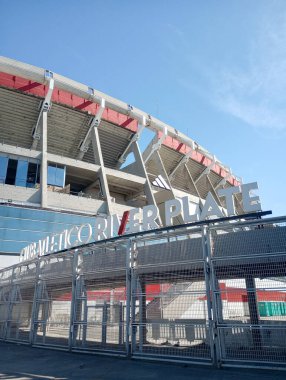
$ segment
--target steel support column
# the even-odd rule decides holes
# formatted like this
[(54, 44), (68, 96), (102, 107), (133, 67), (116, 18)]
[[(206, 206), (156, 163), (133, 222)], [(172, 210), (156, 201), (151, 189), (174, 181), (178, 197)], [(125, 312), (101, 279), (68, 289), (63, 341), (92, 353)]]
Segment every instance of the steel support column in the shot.
[(80, 274), (79, 263), (79, 254), (77, 250), (76, 249), (73, 255), (73, 260), (72, 267), (73, 265), (72, 276), (72, 292), (71, 296), (70, 317), (69, 339), (68, 343), (69, 349), (71, 351), (76, 341), (77, 330), (75, 326), (76, 322), (76, 314), (77, 292), (77, 288), (78, 278)]
[(10, 284), (10, 288), (8, 304), (7, 313), (7, 318), (5, 322), (5, 327), (4, 340), (6, 340), (8, 336), (8, 331), (10, 331), (12, 315), (13, 308), (13, 304), (15, 297), (15, 288), (13, 284), (14, 277), (15, 273), (15, 270), (17, 270), (17, 268), (13, 268), (12, 273)]
[(256, 292), (255, 279), (252, 275), (249, 275), (245, 277), (245, 279), (248, 305), (249, 309), (250, 320), (250, 324), (254, 326), (255, 328), (251, 330), (253, 342), (253, 345), (258, 348), (261, 347), (261, 336), (259, 328), (257, 328), (259, 325), (259, 316), (257, 300)]
[(147, 322), (147, 318), (146, 297), (146, 287), (145, 280), (140, 279), (142, 280), (139, 280), (139, 287), (140, 291), (139, 298), (139, 351), (143, 353), (143, 348), (146, 343), (147, 339), (147, 325), (146, 327)]
[(31, 345), (33, 345), (35, 340), (36, 323), (37, 317), (37, 303), (39, 288), (40, 262), (38, 259), (36, 262), (36, 273), (34, 291), (32, 308), (31, 315), (30, 327), (31, 326), (30, 330), (29, 341)]
[(126, 309), (126, 314), (125, 318), (126, 322), (125, 331), (125, 344), (126, 354), (129, 358), (131, 354), (130, 339), (131, 315), (131, 299), (132, 295), (131, 291), (131, 283), (133, 255), (133, 243), (132, 239), (129, 239), (127, 243), (126, 254)]
[(215, 286), (214, 280), (212, 275), (213, 273), (211, 270), (211, 259), (212, 253), (211, 246), (210, 231), (205, 225), (202, 229), (202, 240), (204, 260), (204, 265), (205, 279), (206, 289), (207, 305), (208, 317), (209, 339), (211, 356), (212, 362), (214, 366), (220, 366), (221, 359), (220, 358), (220, 353), (218, 345), (219, 340), (218, 336), (217, 323), (217, 315), (216, 304), (214, 300)]

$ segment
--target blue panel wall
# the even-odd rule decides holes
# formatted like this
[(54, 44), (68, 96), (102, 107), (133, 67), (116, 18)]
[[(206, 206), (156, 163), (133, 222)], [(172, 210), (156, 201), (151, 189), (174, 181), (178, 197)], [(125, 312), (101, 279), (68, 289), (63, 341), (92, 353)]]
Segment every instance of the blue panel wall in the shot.
[(60, 212), (50, 211), (5, 205), (0, 205), (0, 252), (4, 253), (8, 252), (13, 253), (20, 253), (21, 249), (29, 244), (54, 233), (59, 233), (66, 229), (68, 229), (75, 225), (80, 225), (86, 223), (95, 224), (95, 217), (91, 217)]

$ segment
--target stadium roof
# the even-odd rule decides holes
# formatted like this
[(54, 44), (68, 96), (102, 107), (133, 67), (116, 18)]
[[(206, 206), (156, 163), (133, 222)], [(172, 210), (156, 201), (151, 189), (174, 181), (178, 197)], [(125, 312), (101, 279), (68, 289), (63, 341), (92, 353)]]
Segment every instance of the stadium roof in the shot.
[[(155, 150), (159, 150), (164, 169), (170, 181), (174, 181), (174, 187), (204, 199), (208, 191), (214, 191), (221, 186), (235, 186), (241, 184), (241, 178), (236, 177), (227, 166), (223, 165), (216, 157), (197, 143), (174, 128), (136, 108), (90, 87), (44, 69), (0, 56), (0, 143), (17, 146), (28, 149), (37, 150), (37, 142), (32, 135), (39, 118), (39, 111), (43, 105), (43, 101), (49, 96), (52, 104), (48, 117), (48, 153), (83, 161), (94, 165), (94, 152), (91, 144), (82, 155), (79, 146), (85, 141), (91, 121), (103, 109), (102, 118), (98, 129), (104, 165), (108, 169), (120, 169), (120, 160), (129, 147), (132, 140), (140, 137), (140, 133), (144, 127), (155, 131), (155, 136), (146, 149), (143, 157), (151, 183), (161, 173), (153, 154)], [(120, 182), (118, 176), (114, 176), (118, 186), (124, 187), (128, 182)], [(137, 192), (136, 180), (134, 172), (134, 181), (132, 191)], [(53, 78), (54, 88), (49, 89), (50, 78)], [(112, 179), (112, 171), (108, 176)], [(104, 101), (105, 107), (101, 108)]]

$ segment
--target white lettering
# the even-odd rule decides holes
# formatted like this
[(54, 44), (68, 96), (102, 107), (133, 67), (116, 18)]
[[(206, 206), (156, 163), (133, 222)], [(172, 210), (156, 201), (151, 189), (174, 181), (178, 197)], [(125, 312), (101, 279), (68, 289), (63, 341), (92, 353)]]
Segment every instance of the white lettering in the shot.
[(29, 246), (27, 246), (21, 250), (20, 259), (20, 261), (23, 261), (28, 259), (29, 251)]
[(135, 218), (135, 216), (139, 214), (140, 215), (142, 210), (139, 208), (133, 208), (135, 209), (131, 209), (129, 215), (129, 225), (128, 232), (131, 233), (136, 233), (141, 231), (141, 229), (140, 220)]
[(198, 221), (199, 218), (197, 213), (190, 215), (190, 204), (188, 196), (184, 196), (186, 197), (182, 197), (183, 215), (184, 221), (185, 223), (189, 223)]
[(107, 225), (106, 232), (107, 238), (111, 238), (115, 236), (117, 236), (120, 225), (120, 220), (118, 215), (116, 214), (115, 214), (107, 217)]
[(78, 244), (78, 239), (74, 240), (76, 241), (71, 242), (72, 233), (75, 232), (75, 234), (73, 235), (77, 236), (78, 228), (79, 230), (78, 226), (74, 226), (68, 231), (67, 235), (67, 239), (66, 237), (67, 245), (70, 246), (68, 247), (73, 246)]
[[(78, 241), (82, 244), (87, 244), (90, 240), (92, 236), (92, 228), (90, 224), (88, 223), (81, 225), (78, 230)], [(83, 229), (86, 229), (87, 227), (87, 235), (83, 241), (83, 238), (82, 233)]]
[(56, 237), (60, 235), (59, 234), (56, 234), (52, 235), (50, 243), (50, 252), (54, 252), (55, 251), (57, 246), (58, 246), (58, 242), (56, 241), (55, 240)]
[(245, 212), (250, 212), (261, 211), (261, 207), (260, 200), (259, 196), (250, 196), (250, 194), (251, 190), (255, 190), (259, 188), (257, 182), (252, 182), (254, 183), (250, 183), (242, 185), (241, 186), (242, 192), (242, 196), (243, 208)]
[(206, 218), (211, 216), (224, 217), (224, 215), (217, 204), (212, 194), (209, 192), (206, 199), (200, 216), (200, 220), (205, 220)]
[(47, 253), (48, 251), (48, 249), (49, 237), (45, 238), (47, 239), (39, 240), (38, 243), (38, 252), (39, 256), (41, 256)]
[(159, 227), (158, 223), (155, 221), (158, 219), (159, 213), (158, 207), (154, 205), (143, 206), (143, 231), (145, 231), (155, 229)]
[[(33, 259), (36, 255), (41, 256), (54, 251), (65, 249), (69, 247), (90, 242), (93, 236), (95, 241), (102, 240), (117, 236), (120, 225), (120, 220), (117, 214), (111, 215), (106, 218), (100, 217), (95, 218), (94, 235), (93, 234), (93, 226), (88, 223), (78, 226), (74, 226), (68, 230), (66, 229), (62, 232), (30, 244), (21, 250), (19, 260), (22, 261)], [(214, 217), (224, 217), (225, 209), (219, 206), (212, 194), (209, 192), (204, 203), (200, 216), (198, 214), (198, 205), (190, 203), (188, 195), (180, 199), (172, 199), (165, 202), (165, 226), (173, 225), (173, 219), (182, 214), (185, 223), (190, 223), (207, 219)], [(261, 206), (259, 196), (252, 195), (252, 190), (258, 189), (258, 184), (256, 182), (224, 189), (219, 189), (217, 193), (219, 197), (224, 197), (228, 216), (235, 215), (234, 194), (242, 193), (243, 212), (252, 212), (261, 211)], [(142, 208), (135, 208), (130, 210), (129, 215), (129, 233), (137, 233), (141, 231), (146, 231), (159, 228), (159, 208), (155, 205), (149, 205)]]
[(36, 257), (37, 252), (36, 251), (36, 243), (35, 242), (31, 244), (30, 243), (29, 255), (29, 259), (32, 259), (35, 255)]
[[(58, 246), (60, 251), (62, 250), (63, 238), (64, 234), (65, 236), (64, 244), (65, 242), (66, 244), (66, 236), (67, 230), (65, 230), (59, 234)], [(65, 243), (64, 246), (66, 245)]]
[(225, 197), (227, 212), (228, 216), (230, 216), (235, 215), (235, 211), (233, 195), (240, 192), (241, 191), (240, 186), (234, 186), (236, 187), (232, 187), (218, 190), (217, 193), (219, 197)]
[(94, 234), (95, 241), (107, 239), (107, 236), (105, 232), (107, 227), (107, 219), (99, 217), (97, 217), (95, 221)]
[(172, 219), (177, 216), (180, 215), (182, 208), (182, 204), (180, 200), (178, 199), (170, 199), (172, 200), (168, 200), (165, 204), (165, 218), (166, 226), (172, 225)]

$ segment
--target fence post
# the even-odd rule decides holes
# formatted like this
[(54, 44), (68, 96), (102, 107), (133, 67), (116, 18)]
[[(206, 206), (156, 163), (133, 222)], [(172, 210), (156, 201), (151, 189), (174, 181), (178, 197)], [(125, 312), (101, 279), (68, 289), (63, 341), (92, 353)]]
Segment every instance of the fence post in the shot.
[(214, 366), (220, 366), (220, 356), (218, 346), (217, 316), (216, 310), (216, 306), (214, 298), (214, 293), (215, 289), (211, 271), (211, 247), (210, 232), (207, 226), (202, 226), (202, 238), (204, 261), (204, 267), (206, 287), (207, 305), (208, 316), (209, 328), (209, 334), (210, 344), (211, 358)]
[(69, 337), (68, 346), (70, 351), (72, 350), (74, 342), (75, 336), (74, 326), (75, 318), (76, 297), (77, 286), (78, 268), (79, 263), (78, 260), (78, 249), (74, 250), (73, 258), (73, 262), (72, 281), (72, 290), (71, 299), (70, 316)]
[(131, 289), (130, 293), (131, 311), (131, 319), (130, 323), (131, 331), (131, 354), (135, 353), (136, 347), (136, 336), (137, 332), (136, 319), (136, 302), (138, 281), (137, 268), (137, 249), (135, 241), (132, 245), (131, 252)]
[(129, 239), (127, 243), (126, 254), (126, 319), (126, 331), (125, 335), (126, 337), (126, 342), (125, 340), (126, 348), (126, 354), (128, 357), (131, 355), (130, 344), (130, 337), (131, 321), (130, 317), (131, 309), (131, 282), (132, 260), (132, 239)]
[(141, 353), (143, 351), (143, 347), (146, 342), (147, 327), (146, 324), (146, 312), (147, 314), (146, 305), (146, 285), (144, 280), (142, 280), (138, 283), (140, 291), (139, 300), (139, 324), (140, 322), (139, 329), (139, 349)]
[(213, 264), (213, 253), (212, 248), (213, 244), (211, 231), (208, 227), (207, 232), (208, 259), (209, 260), (210, 272), (210, 280), (212, 299), (213, 318), (214, 324), (214, 339), (216, 354), (216, 363), (217, 367), (221, 367), (222, 357), (222, 352), (225, 356), (225, 350), (224, 337), (222, 338), (219, 334), (218, 324), (223, 321), (223, 305), (221, 300), (221, 296), (219, 286), (219, 282), (217, 278)]
[(258, 349), (257, 350), (261, 349), (262, 341), (259, 326), (259, 315), (257, 298), (256, 289), (255, 279), (253, 275), (250, 274), (245, 277), (245, 281), (247, 294), (248, 308), (249, 306), (250, 323), (253, 327), (254, 325), (254, 329), (251, 329), (253, 344), (253, 346)]
[(19, 267), (15, 268), (15, 266), (12, 270), (12, 272), (10, 284), (10, 288), (8, 304), (7, 311), (7, 317), (5, 325), (4, 340), (6, 340), (7, 339), (8, 331), (10, 327), (13, 307), (14, 292), (15, 290), (13, 284), (15, 269), (19, 269), (17, 268)]
[(38, 329), (35, 329), (36, 320), (38, 319), (37, 316), (37, 303), (39, 288), (40, 265), (40, 260), (38, 256), (38, 258), (36, 261), (36, 272), (35, 281), (34, 292), (32, 308), (31, 317), (30, 328), (29, 341), (32, 346), (34, 343), (35, 337), (35, 333)]
[(108, 315), (107, 303), (108, 302), (104, 301), (102, 312), (102, 342), (103, 346), (105, 346), (107, 341), (107, 333)]

